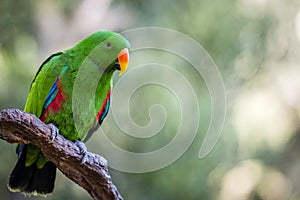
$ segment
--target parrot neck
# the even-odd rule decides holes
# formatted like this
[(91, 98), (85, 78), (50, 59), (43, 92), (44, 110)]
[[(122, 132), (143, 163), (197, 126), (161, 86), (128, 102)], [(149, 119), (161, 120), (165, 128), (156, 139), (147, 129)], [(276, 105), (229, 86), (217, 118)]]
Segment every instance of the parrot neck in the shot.
[[(90, 109), (94, 107), (95, 110), (90, 110), (90, 112), (94, 112), (97, 114), (100, 109), (101, 109), (102, 103), (105, 99), (107, 94), (111, 89), (112, 83), (112, 78), (114, 70), (107, 68), (102, 74), (96, 67), (92, 67), (88, 65), (83, 65), (78, 71), (68, 68), (62, 75), (61, 73), (60, 79), (63, 91), (67, 96), (71, 97), (70, 101), (75, 101), (79, 105), (89, 105), (86, 107)], [(94, 103), (94, 106), (91, 105)]]
[(98, 112), (103, 107), (103, 103), (107, 100), (107, 95), (112, 89), (112, 78), (113, 72), (109, 73), (106, 74), (102, 76), (98, 83), (95, 96), (95, 100), (96, 104), (95, 103), (96, 108), (96, 112)]

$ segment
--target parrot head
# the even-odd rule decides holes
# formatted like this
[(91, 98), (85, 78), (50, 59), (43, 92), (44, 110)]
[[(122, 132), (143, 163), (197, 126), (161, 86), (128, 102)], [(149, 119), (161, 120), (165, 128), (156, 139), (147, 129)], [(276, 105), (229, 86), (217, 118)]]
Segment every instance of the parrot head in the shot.
[(130, 44), (123, 36), (117, 33), (109, 31), (99, 31), (94, 33), (77, 44), (72, 50), (78, 51), (82, 51), (84, 56), (98, 67), (100, 71), (105, 72), (103, 71), (109, 72), (117, 70), (121, 71), (120, 72), (120, 77), (124, 73), (128, 65), (129, 59)]

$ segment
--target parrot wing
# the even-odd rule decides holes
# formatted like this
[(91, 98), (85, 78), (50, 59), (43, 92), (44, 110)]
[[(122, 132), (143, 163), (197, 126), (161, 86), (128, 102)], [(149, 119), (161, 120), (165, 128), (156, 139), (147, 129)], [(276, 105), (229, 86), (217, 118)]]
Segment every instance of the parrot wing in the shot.
[[(57, 93), (56, 87), (57, 79), (61, 73), (63, 67), (59, 66), (59, 64), (64, 64), (56, 61), (61, 58), (64, 53), (60, 52), (50, 56), (48, 59), (46, 59), (40, 67), (31, 84), (30, 90), (24, 110), (25, 111), (33, 114), (40, 118), (43, 122), (46, 119), (42, 119), (42, 113), (51, 102), (54, 98)], [(26, 163), (26, 167), (32, 165), (40, 156), (40, 149), (39, 149), (32, 145), (27, 148)]]
[(64, 67), (58, 66), (64, 64), (64, 63), (57, 62), (57, 59), (60, 59), (63, 54), (64, 53), (60, 52), (50, 56), (48, 59), (46, 59), (40, 67), (31, 84), (31, 86), (30, 90), (24, 110), (26, 112), (32, 113), (38, 117), (41, 117), (42, 112), (44, 108), (44, 105), (49, 94), (50, 92), (51, 94), (51, 89), (55, 83), (57, 78), (61, 73), (61, 72), (63, 68)]

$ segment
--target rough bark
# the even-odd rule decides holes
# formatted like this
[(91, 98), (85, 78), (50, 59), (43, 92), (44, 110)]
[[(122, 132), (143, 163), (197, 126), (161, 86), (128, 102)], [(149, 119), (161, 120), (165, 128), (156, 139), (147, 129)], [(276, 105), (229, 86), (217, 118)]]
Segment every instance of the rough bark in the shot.
[(0, 112), (0, 138), (10, 143), (21, 143), (26, 144), (30, 143), (39, 147), (44, 155), (52, 162), (56, 165), (59, 170), (69, 178), (82, 187), (95, 199), (112, 200), (118, 200), (123, 199), (115, 186), (112, 182), (111, 177), (108, 171), (107, 162), (103, 157), (93, 153), (87, 152), (84, 163), (81, 163), (82, 159), (81, 149), (71, 141), (66, 139), (58, 133), (57, 137), (51, 142), (52, 131), (51, 126), (44, 123), (35, 116), (16, 109), (7, 109)]

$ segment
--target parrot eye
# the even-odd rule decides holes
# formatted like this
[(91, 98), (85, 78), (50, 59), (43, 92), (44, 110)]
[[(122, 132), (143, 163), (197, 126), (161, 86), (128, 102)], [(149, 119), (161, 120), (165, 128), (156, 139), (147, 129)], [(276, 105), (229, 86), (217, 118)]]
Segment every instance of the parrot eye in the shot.
[(110, 48), (111, 47), (111, 43), (109, 42), (107, 42), (106, 45), (107, 48)]

